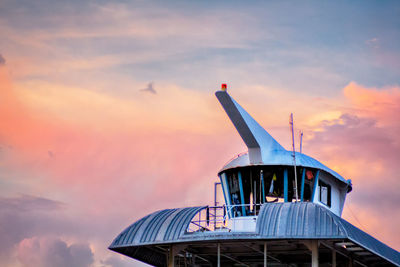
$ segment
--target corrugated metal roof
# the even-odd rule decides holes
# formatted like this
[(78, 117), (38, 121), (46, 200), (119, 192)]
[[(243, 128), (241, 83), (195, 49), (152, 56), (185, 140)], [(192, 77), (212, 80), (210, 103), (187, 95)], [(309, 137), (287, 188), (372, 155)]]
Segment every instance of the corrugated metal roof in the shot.
[(256, 231), (262, 238), (306, 239), (319, 239), (346, 238), (352, 241), (358, 245), (378, 255), (392, 263), (400, 266), (400, 253), (384, 244), (331, 212), (327, 209), (317, 204), (309, 202), (300, 202), (296, 203), (271, 203), (262, 206), (257, 220)]
[(300, 202), (296, 203), (279, 203), (264, 205), (262, 206), (257, 220), (256, 231), (261, 237), (274, 238), (302, 238), (306, 239), (311, 238), (346, 238), (346, 231), (341, 225), (340, 221), (341, 219), (325, 208), (313, 203)]
[(139, 220), (128, 227), (120, 234), (115, 239), (110, 246), (110, 248), (116, 247), (141, 245), (149, 243), (153, 243), (171, 241), (176, 241), (184, 234), (192, 219), (201, 209), (205, 208), (205, 206), (201, 207), (189, 207), (177, 209), (168, 209), (155, 212)]
[(381, 242), (370, 235), (362, 231), (356, 227), (344, 220), (342, 220), (342, 225), (346, 230), (348, 235), (348, 239), (349, 239), (368, 250), (377, 254), (396, 265), (400, 267), (400, 253)]
[(152, 244), (190, 242), (233, 240), (243, 240), (296, 239), (300, 240), (315, 239), (323, 239), (327, 240), (332, 239), (347, 239), (369, 251), (400, 267), (400, 253), (384, 244), (341, 218), (337, 216), (323, 206), (309, 202), (299, 202), (297, 203), (269, 203), (263, 205), (257, 218), (256, 231), (252, 233), (250, 232), (205, 232), (187, 233), (186, 231), (192, 219), (199, 211), (206, 206), (176, 209), (169, 209), (155, 212), (137, 221), (122, 232), (111, 244), (110, 249), (117, 250), (126, 247), (135, 247)]

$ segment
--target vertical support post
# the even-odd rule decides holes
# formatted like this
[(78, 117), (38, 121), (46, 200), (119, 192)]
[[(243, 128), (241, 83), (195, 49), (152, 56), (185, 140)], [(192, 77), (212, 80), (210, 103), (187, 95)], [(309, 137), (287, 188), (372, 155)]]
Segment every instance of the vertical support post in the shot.
[(312, 194), (311, 202), (314, 202), (314, 197), (317, 190), (319, 177), (319, 172), (321, 171), (317, 170), (316, 175), (314, 179), (314, 184)]
[(336, 267), (336, 251), (334, 250), (332, 250), (332, 267)]
[(319, 262), (318, 247), (318, 240), (313, 240), (311, 241), (312, 255), (312, 267), (317, 267), (319, 266)]
[(227, 206), (228, 211), (229, 210), (228, 214), (229, 218), (233, 218), (233, 214), (231, 206), (232, 204), (231, 195), (229, 191), (229, 188), (227, 180), (226, 173), (222, 173), (220, 177), (220, 179), (224, 196), (225, 202)]
[(242, 216), (246, 216), (245, 202), (244, 198), (244, 194), (242, 178), (241, 172), (239, 170), (238, 175), (238, 176), (240, 191), (241, 202), (242, 210)]
[(264, 242), (264, 267), (267, 267), (267, 242)]
[(302, 170), (302, 174), (301, 189), (301, 201), (303, 201), (304, 197), (304, 192), (305, 182), (305, 178), (306, 170), (304, 167)]
[(220, 262), (220, 243), (218, 243), (217, 246), (217, 267), (221, 267)]
[(264, 189), (265, 185), (264, 178), (263, 170), (261, 170), (260, 173), (261, 182), (262, 192), (262, 199), (261, 204), (265, 203), (266, 198), (265, 195), (265, 187)]
[(288, 170), (286, 169), (284, 169), (284, 202), (288, 202)]
[(349, 257), (348, 261), (349, 259), (348, 263), (348, 267), (353, 267), (354, 266), (353, 259), (354, 258), (350, 257)]
[(168, 261), (168, 267), (174, 267), (174, 248), (172, 244), (169, 248)]
[(215, 182), (214, 185), (214, 229), (216, 228), (217, 224), (217, 208), (216, 208), (218, 204), (217, 199), (217, 186), (222, 184), (219, 182)]
[(221, 184), (221, 182), (215, 182), (214, 185), (214, 206), (217, 206), (218, 205), (217, 198), (217, 186)]

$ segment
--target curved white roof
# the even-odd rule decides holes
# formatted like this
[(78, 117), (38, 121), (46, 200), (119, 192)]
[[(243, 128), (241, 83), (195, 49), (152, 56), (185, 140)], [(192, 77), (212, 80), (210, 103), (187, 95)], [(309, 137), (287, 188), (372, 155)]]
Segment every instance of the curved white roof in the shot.
[[(292, 151), (283, 150), (276, 150), (271, 153), (269, 153), (268, 157), (263, 157), (263, 162), (255, 164), (250, 164), (248, 153), (242, 154), (228, 162), (219, 172), (234, 168), (250, 166), (275, 165), (289, 166), (293, 166)], [(296, 152), (296, 166), (303, 167), (313, 168), (322, 170), (330, 174), (341, 181), (350, 185), (351, 185), (351, 181), (344, 178), (339, 174), (313, 158), (304, 154)]]

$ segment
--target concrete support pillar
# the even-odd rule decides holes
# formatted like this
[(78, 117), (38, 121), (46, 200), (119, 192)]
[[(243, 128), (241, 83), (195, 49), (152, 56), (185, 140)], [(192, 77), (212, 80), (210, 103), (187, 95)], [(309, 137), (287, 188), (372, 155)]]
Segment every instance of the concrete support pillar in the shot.
[(264, 242), (264, 267), (267, 267), (267, 242)]
[(217, 246), (217, 267), (221, 267), (220, 260), (220, 243), (218, 243)]
[(336, 251), (334, 250), (332, 250), (332, 267), (336, 267)]
[(169, 249), (168, 260), (168, 267), (174, 267), (174, 262), (175, 264), (174, 257), (174, 248), (172, 244)]
[(318, 246), (318, 240), (312, 240), (311, 242), (312, 258), (312, 267), (319, 267), (319, 263)]

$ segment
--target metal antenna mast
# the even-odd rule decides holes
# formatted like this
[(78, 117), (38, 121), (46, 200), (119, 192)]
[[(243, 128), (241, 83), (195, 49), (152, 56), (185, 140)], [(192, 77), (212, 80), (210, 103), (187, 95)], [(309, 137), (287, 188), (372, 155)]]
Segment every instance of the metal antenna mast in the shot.
[(290, 121), (289, 123), (291, 127), (292, 139), (292, 153), (294, 169), (295, 179), (294, 191), (295, 191), (296, 202), (298, 202), (298, 197), (297, 182), (297, 178), (296, 161), (295, 150), (294, 133), (294, 128), (293, 113), (291, 113), (290, 117)]
[(303, 131), (300, 131), (300, 153), (302, 153), (302, 143), (303, 135)]

